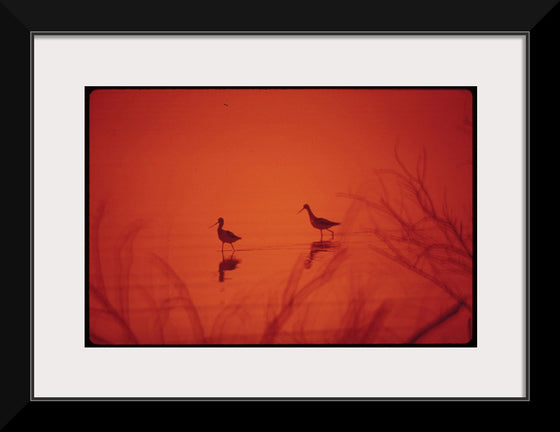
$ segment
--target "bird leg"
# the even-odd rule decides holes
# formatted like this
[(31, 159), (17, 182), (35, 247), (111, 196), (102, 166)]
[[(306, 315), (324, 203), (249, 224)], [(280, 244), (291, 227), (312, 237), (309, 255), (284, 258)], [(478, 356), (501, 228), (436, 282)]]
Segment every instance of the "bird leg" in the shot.
[(322, 230), (323, 232), (322, 228), (320, 231), (321, 235), (321, 243), (323, 239), (323, 237)]
[(332, 237), (330, 238), (334, 239), (334, 232), (332, 230), (328, 229), (327, 230), (331, 232)]

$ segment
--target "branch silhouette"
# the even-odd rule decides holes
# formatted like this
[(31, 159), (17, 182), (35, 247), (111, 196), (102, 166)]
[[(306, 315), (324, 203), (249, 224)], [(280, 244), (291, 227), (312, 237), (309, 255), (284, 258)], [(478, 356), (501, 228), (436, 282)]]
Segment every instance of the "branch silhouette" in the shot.
[[(463, 293), (449, 281), (447, 275), (473, 276), (472, 223), (464, 223), (452, 214), (445, 195), (442, 204), (438, 205), (427, 185), (428, 163), (425, 149), (419, 157), (413, 170), (402, 161), (396, 145), (394, 153), (398, 169), (374, 170), (380, 186), (380, 194), (377, 198), (355, 194), (338, 194), (362, 203), (369, 209), (369, 216), (373, 226), (373, 234), (380, 240), (379, 244), (370, 246), (372, 250), (432, 283), (456, 301), (455, 306), (441, 315), (428, 327), (412, 337), (410, 341), (414, 342), (425, 334), (450, 318), (462, 309), (472, 313), (472, 293)], [(389, 188), (387, 182), (392, 182), (397, 188)]]

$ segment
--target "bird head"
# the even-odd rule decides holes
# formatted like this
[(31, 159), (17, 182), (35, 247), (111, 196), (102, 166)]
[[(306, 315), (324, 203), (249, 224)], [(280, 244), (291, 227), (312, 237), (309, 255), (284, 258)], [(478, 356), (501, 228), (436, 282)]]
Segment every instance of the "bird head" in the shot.
[(296, 213), (298, 214), (305, 209), (309, 210), (309, 206), (308, 204), (304, 204), (304, 206)]
[(215, 225), (219, 224), (223, 225), (224, 221), (225, 220), (221, 217), (217, 219), (219, 220), (208, 228), (211, 228), (215, 226)]

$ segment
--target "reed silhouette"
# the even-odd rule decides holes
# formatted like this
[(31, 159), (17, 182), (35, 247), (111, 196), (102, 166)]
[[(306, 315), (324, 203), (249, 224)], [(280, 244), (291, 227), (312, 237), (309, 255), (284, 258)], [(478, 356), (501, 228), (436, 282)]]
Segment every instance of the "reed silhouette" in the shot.
[[(156, 254), (152, 254), (154, 266), (159, 269), (173, 289), (173, 293), (169, 298), (164, 301), (163, 305), (179, 308), (190, 324), (188, 334), (185, 334), (185, 339), (190, 340), (190, 343), (197, 344), (205, 344), (207, 339), (197, 305), (196, 305), (186, 284), (182, 279), (167, 262)], [(168, 311), (168, 307), (164, 307), (164, 310)]]
[[(380, 242), (370, 245), (371, 249), (381, 256), (428, 281), (451, 298), (453, 302), (429, 323), (414, 330), (406, 342), (415, 343), (447, 322), (461, 311), (465, 311), (465, 325), (468, 329), (468, 334), (472, 336), (473, 266), (473, 227), (472, 210), (469, 218), (465, 221), (454, 216), (445, 199), (438, 205), (427, 185), (427, 156), (425, 150), (418, 160), (414, 170), (404, 164), (395, 146), (394, 154), (398, 169), (375, 171), (382, 192), (380, 196), (353, 194), (338, 194), (359, 202), (367, 209), (372, 225), (371, 231)], [(396, 190), (387, 186), (387, 182), (393, 182), (401, 192), (400, 196), (387, 192)]]
[(324, 268), (311, 280), (307, 282), (302, 281), (303, 272), (305, 267), (305, 257), (301, 256), (294, 266), (283, 291), (279, 307), (270, 307), (264, 331), (260, 341), (261, 344), (273, 344), (278, 343), (278, 339), (284, 329), (284, 326), (293, 318), (301, 313), (305, 309), (308, 304), (309, 297), (319, 292), (332, 278), (347, 257), (347, 250), (341, 247), (326, 264)]
[[(138, 344), (138, 339), (131, 327), (129, 322), (127, 302), (128, 285), (126, 280), (115, 306), (108, 294), (103, 276), (101, 255), (99, 245), (100, 226), (106, 209), (106, 203), (103, 202), (96, 208), (90, 223), (90, 254), (92, 258), (90, 262), (90, 279), (88, 284), (89, 318), (88, 326), (90, 330), (88, 337), (91, 342), (95, 344), (115, 343)], [(126, 246), (137, 231), (136, 226), (126, 232), (121, 242), (121, 250), (127, 251)], [(120, 272), (126, 273), (128, 266), (126, 260), (119, 259), (116, 264)], [(104, 323), (102, 327), (109, 330), (102, 333), (97, 329), (100, 322)]]

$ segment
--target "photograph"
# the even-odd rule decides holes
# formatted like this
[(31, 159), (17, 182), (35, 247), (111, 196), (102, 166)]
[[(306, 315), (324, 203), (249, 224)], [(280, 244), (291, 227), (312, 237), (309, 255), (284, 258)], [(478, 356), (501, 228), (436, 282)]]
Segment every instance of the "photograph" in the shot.
[(85, 87), (85, 144), (86, 220), (85, 343), (86, 347), (197, 346), (307, 346), (476, 347), (476, 87)]
[[(128, 428), (139, 406), (144, 420), (151, 407), (164, 406), (184, 418), (189, 408), (215, 402), (378, 403), (477, 403), (511, 402), (532, 408), (539, 399), (538, 357), (531, 353), (535, 304), (531, 291), (531, 148), (552, 135), (557, 69), (553, 67), (559, 39), (560, 0), (456, 3), (406, 1), (375, 4), (374, 12), (309, 20), (300, 12), (276, 23), (273, 14), (224, 14), (225, 22), (188, 2), (145, 3), (124, 1), (81, 8), (71, 1), (0, 0), (0, 37), (3, 47), (5, 124), (7, 161), (14, 162), (11, 151), (23, 150), (24, 204), (15, 204), (17, 176), (9, 183), (6, 206), (26, 212), (28, 240), (18, 232), (17, 245), (27, 249), (17, 284), (2, 290), (5, 377), (0, 390), (0, 429), (28, 430), (37, 423), (75, 426), (67, 405), (105, 423), (113, 410)], [(19, 261), (20, 252), (12, 247), (8, 255)]]

